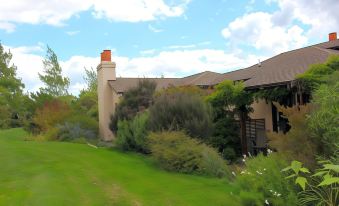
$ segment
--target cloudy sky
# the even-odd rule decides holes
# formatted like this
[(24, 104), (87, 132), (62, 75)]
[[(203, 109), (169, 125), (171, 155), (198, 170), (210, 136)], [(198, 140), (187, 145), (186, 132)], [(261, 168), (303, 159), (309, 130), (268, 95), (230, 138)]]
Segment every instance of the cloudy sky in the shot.
[(117, 76), (137, 77), (148, 76), (180, 77), (203, 71), (225, 72), (246, 67), (279, 53), (328, 40), (328, 32), (339, 32), (339, 0), (240, 0), (236, 1), (228, 0), (47, 0), (0, 0), (0, 39), (2, 44), (13, 53), (13, 62), (18, 68), (18, 74), (23, 80), (28, 91), (35, 91), (42, 85), (38, 78), (38, 72), (43, 71), (42, 62), (48, 44), (57, 54), (65, 74), (71, 79), (71, 93), (76, 94), (84, 87), (83, 80), (84, 67), (95, 68), (99, 62), (99, 54), (104, 49), (111, 49), (113, 53), (113, 59), (117, 64)]

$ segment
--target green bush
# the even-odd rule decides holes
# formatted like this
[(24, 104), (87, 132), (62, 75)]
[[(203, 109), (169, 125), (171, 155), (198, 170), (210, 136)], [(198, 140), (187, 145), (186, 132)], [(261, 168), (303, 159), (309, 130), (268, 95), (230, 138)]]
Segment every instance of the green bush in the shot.
[(334, 156), (339, 160), (339, 156), (335, 155), (336, 151), (339, 151), (339, 71), (333, 73), (331, 77), (326, 84), (320, 85), (318, 89), (314, 92), (314, 96), (312, 102), (315, 108), (313, 112), (308, 116), (307, 121), (307, 125), (310, 131), (311, 135), (317, 143), (318, 151), (318, 155), (324, 156), (327, 158)]
[(116, 108), (114, 115), (111, 116), (110, 128), (112, 132), (117, 133), (118, 127), (118, 122), (120, 121), (133, 119), (137, 114), (144, 111), (151, 105), (156, 87), (156, 82), (145, 79), (139, 81), (137, 86), (130, 89), (126, 92), (124, 94)]
[(303, 167), (302, 163), (297, 161), (292, 161), (290, 165), (282, 170), (289, 173), (287, 179), (292, 179), (295, 184), (299, 186), (303, 190), (298, 194), (299, 200), (299, 205), (307, 206), (312, 205), (326, 205), (330, 206), (339, 205), (339, 165), (334, 165), (330, 160), (320, 161), (318, 163), (322, 167), (318, 169), (313, 174), (307, 168)]
[(70, 117), (65, 121), (72, 124), (79, 124), (81, 128), (92, 131), (97, 137), (98, 135), (98, 121), (94, 118), (87, 115), (79, 114), (77, 114)]
[(245, 166), (236, 176), (235, 181), (235, 185), (239, 187), (239, 192), (240, 198), (244, 205), (253, 205), (260, 206), (265, 205), (265, 200), (271, 205), (296, 205), (297, 200), (297, 196), (294, 185), (285, 179), (284, 174), (280, 171), (289, 164), (278, 154), (271, 154), (266, 157), (261, 154), (256, 157), (243, 159), (245, 160)]
[(147, 129), (149, 114), (146, 112), (143, 113), (138, 115), (133, 119), (129, 121), (125, 120), (121, 121), (118, 122), (118, 130), (116, 142), (116, 146), (121, 149), (125, 151), (132, 151), (144, 153), (148, 153), (149, 151), (147, 144), (147, 139), (148, 131)]
[(195, 93), (182, 92), (181, 90), (175, 90), (171, 92), (165, 91), (159, 95), (155, 99), (155, 103), (150, 108), (150, 129), (153, 131), (161, 131), (165, 130), (170, 131), (175, 131), (184, 130), (189, 136), (194, 137), (202, 138), (204, 139), (210, 136), (213, 131), (212, 114), (212, 110), (209, 104), (207, 104), (199, 94)]
[(183, 132), (177, 131), (175, 132), (169, 132), (151, 133), (149, 136), (150, 147), (152, 155), (159, 164), (165, 169), (171, 171), (175, 171), (185, 173), (195, 173), (221, 177), (228, 174), (227, 169), (226, 163), (219, 155), (216, 151), (204, 144), (199, 142), (195, 139), (192, 139)]

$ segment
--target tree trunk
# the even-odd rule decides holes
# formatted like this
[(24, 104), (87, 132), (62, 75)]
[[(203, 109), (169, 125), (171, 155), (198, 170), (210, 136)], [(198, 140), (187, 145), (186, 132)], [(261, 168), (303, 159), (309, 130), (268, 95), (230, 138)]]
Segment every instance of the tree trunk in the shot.
[(247, 141), (246, 132), (246, 118), (247, 116), (245, 112), (240, 112), (240, 116), (239, 114), (240, 120), (240, 132), (241, 144), (242, 154), (243, 154), (247, 155), (248, 153)]

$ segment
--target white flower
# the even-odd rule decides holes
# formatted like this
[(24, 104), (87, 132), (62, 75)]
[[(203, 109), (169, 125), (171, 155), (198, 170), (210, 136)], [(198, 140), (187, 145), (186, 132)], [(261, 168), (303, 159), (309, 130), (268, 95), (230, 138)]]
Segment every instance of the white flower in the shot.
[(280, 192), (279, 194), (278, 192), (277, 197), (281, 196)]
[(247, 160), (244, 159), (241, 161), (245, 162)]
[(243, 154), (243, 157), (246, 158), (246, 154)]
[(267, 148), (267, 153), (270, 154), (273, 152), (272, 150), (268, 149)]
[(269, 205), (269, 203), (267, 199), (265, 201), (266, 206), (267, 205)]
[(272, 190), (268, 190), (272, 193), (274, 192)]
[(260, 175), (264, 174), (258, 171), (255, 172), (258, 173)]
[(236, 176), (235, 172), (233, 171), (232, 170), (232, 175)]
[(266, 168), (262, 169), (265, 171), (266, 171)]
[(241, 171), (240, 175), (241, 174), (245, 174), (245, 171)]

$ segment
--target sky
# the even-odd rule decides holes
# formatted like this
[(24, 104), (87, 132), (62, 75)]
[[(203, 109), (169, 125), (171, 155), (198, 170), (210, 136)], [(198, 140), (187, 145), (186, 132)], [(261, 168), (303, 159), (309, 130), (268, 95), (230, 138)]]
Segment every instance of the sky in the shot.
[(37, 75), (43, 72), (43, 62), (48, 44), (57, 55), (65, 76), (71, 79), (70, 92), (76, 96), (85, 85), (83, 78), (85, 68), (95, 68), (99, 63), (99, 56), (103, 49), (112, 49), (112, 60), (117, 63), (116, 71), (117, 77), (181, 77), (204, 71), (211, 71), (223, 73), (250, 66), (280, 53), (322, 42), (327, 41), (329, 32), (339, 32), (339, 0), (333, 0), (185, 0), (40, 0), (0, 0), (0, 40), (2, 45), (13, 54), (12, 63), (16, 65), (18, 75), (26, 85), (26, 91), (36, 91), (43, 86)]

